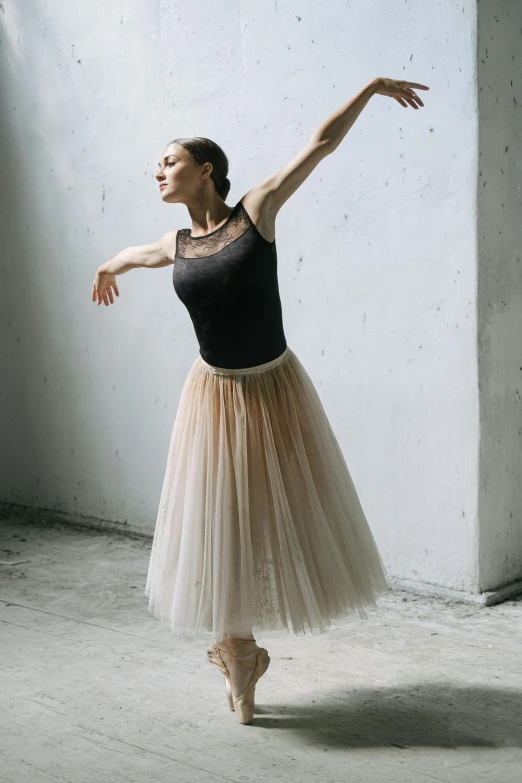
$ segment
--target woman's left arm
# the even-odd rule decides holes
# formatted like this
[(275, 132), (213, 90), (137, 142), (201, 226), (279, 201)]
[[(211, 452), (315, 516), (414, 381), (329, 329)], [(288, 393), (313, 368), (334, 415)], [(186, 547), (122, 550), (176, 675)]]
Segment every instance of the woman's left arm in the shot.
[(405, 109), (409, 105), (416, 109), (424, 105), (413, 88), (428, 90), (428, 86), (403, 80), (397, 81), (385, 78), (379, 77), (370, 82), (357, 94), (337, 111), (332, 114), (314, 133), (313, 139), (321, 144), (326, 144), (331, 153), (341, 142), (373, 95), (380, 94), (395, 98)]
[(428, 90), (427, 86), (402, 80), (396, 81), (385, 78), (376, 78), (369, 83), (355, 96), (320, 125), (304, 148), (284, 167), (268, 177), (250, 191), (250, 207), (259, 216), (266, 210), (269, 215), (268, 224), (272, 224), (280, 208), (304, 182), (320, 162), (338, 146), (372, 96), (378, 94), (393, 97), (405, 108), (409, 105), (416, 109), (424, 105), (413, 88)]

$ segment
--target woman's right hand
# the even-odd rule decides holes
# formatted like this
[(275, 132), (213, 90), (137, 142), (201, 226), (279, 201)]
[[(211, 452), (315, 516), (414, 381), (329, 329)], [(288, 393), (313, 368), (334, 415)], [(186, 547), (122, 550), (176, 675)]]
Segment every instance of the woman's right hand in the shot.
[(105, 272), (101, 266), (97, 271), (93, 285), (92, 294), (92, 301), (98, 301), (99, 306), (103, 300), (108, 307), (110, 303), (114, 303), (113, 290), (119, 298), (119, 292), (115, 275)]

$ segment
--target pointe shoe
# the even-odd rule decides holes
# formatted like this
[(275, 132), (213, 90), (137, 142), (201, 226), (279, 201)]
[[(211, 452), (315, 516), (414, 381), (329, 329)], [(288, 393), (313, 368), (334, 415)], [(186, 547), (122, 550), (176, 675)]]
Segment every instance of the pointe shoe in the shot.
[(221, 656), (220, 650), (217, 644), (212, 643), (208, 646), (207, 653), (208, 660), (220, 670), (224, 675), (229, 708), (234, 711), (234, 705), (230, 678), (230, 674), (226, 665)]
[[(266, 671), (270, 662), (270, 658), (266, 649), (257, 647), (253, 650), (243, 655), (239, 653), (240, 647), (233, 644), (215, 644), (219, 652), (219, 659), (228, 671), (228, 667), (226, 666), (227, 658), (237, 664), (247, 666), (252, 669), (252, 661), (255, 662), (250, 680), (247, 686), (241, 695), (236, 698), (229, 691), (229, 703), (233, 703), (233, 708), (240, 723), (245, 724), (251, 723), (254, 714), (255, 704), (255, 689), (257, 682)], [(239, 651), (236, 653), (232, 652), (235, 649)]]

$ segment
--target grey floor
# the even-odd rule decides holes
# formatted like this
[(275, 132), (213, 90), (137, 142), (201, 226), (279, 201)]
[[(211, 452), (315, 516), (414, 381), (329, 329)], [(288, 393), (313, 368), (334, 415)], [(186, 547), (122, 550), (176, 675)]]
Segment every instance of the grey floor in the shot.
[(516, 783), (522, 782), (522, 599), (486, 609), (395, 592), (383, 597), (364, 623), (355, 614), (353, 621), (324, 635), (300, 638), (288, 634), (257, 639), (269, 649), (272, 664), (256, 688), (257, 711), (252, 725), (241, 726), (227, 707), (222, 675), (207, 662), (205, 641), (176, 639), (148, 612), (144, 589), (151, 541), (114, 536), (102, 531), (2, 520), (0, 532), (1, 647), (0, 780), (12, 783), (67, 782), (250, 783), (254, 781), (382, 783), (426, 783), (430, 781)]

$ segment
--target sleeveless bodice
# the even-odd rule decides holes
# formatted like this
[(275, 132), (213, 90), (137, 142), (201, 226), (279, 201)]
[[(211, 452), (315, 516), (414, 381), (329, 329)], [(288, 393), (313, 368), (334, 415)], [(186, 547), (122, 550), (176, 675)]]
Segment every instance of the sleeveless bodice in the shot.
[(287, 346), (284, 332), (277, 274), (277, 259), (275, 241), (271, 243), (263, 237), (251, 219), (240, 200), (235, 206), (224, 224), (209, 234), (199, 237), (192, 237), (190, 228), (178, 230), (173, 277), (173, 283), (176, 293), (187, 309), (193, 323), (202, 358), (208, 363), (218, 367), (234, 369), (250, 367), (269, 362), (282, 354)]

